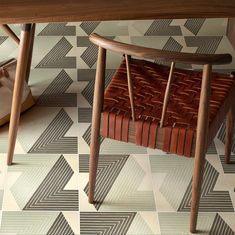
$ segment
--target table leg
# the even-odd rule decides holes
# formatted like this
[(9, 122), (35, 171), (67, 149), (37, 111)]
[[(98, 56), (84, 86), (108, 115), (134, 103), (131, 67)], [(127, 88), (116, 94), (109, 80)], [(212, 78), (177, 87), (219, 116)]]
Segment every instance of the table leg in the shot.
[(235, 18), (230, 18), (228, 19), (227, 32), (227, 36), (234, 49), (235, 49)]
[(10, 122), (9, 133), (8, 146), (7, 165), (11, 165), (13, 158), (16, 140), (19, 122), (21, 106), (21, 102), (23, 93), (24, 83), (26, 75), (28, 63), (28, 61), (30, 53), (30, 44), (31, 38), (32, 24), (24, 24), (22, 27), (20, 39), (20, 43), (19, 52), (16, 70), (15, 79), (15, 83), (14, 87), (12, 103), (11, 112)]
[(26, 75), (25, 79), (28, 84), (29, 77), (30, 75), (31, 65), (33, 50), (34, 40), (35, 32), (36, 24), (32, 24), (32, 26), (30, 38), (30, 46), (29, 44), (30, 50), (28, 58), (28, 61)]

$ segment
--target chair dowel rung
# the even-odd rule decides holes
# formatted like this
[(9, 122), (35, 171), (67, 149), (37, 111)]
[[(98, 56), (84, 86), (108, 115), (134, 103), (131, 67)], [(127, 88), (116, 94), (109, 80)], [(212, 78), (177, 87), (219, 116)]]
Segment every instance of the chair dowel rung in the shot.
[(173, 74), (175, 66), (175, 62), (172, 62), (171, 64), (168, 80), (166, 89), (165, 93), (163, 106), (161, 119), (160, 122), (160, 127), (163, 127), (166, 111), (170, 96), (170, 90), (173, 79)]

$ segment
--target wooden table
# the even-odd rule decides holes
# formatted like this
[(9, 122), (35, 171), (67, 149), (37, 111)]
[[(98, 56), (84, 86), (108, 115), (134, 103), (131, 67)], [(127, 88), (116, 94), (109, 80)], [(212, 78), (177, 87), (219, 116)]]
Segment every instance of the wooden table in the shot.
[[(12, 163), (17, 133), (20, 114), (21, 101), (24, 83), (28, 73), (30, 66), (34, 33), (34, 23), (45, 22), (59, 22), (107, 20), (131, 20), (136, 19), (181, 18), (205, 18), (218, 17), (235, 18), (235, 0), (98, 0), (20, 0), (0, 0), (1, 5), (0, 20), (0, 24), (19, 23), (23, 24), (21, 34), (18, 61), (16, 71), (11, 114), (9, 134), (8, 157), (7, 161), (9, 165)], [(192, 196), (193, 195), (191, 211), (191, 223), (190, 231), (194, 233), (196, 229), (197, 213), (199, 204), (201, 181), (197, 173), (195, 178), (194, 179)], [(206, 133), (205, 129), (207, 116), (208, 92), (202, 92), (202, 96), (199, 107), (200, 112), (199, 123), (198, 136), (204, 133), (204, 138)], [(196, 173), (203, 170), (203, 159), (201, 158), (203, 151), (203, 144), (201, 144), (196, 156), (197, 160), (194, 169)], [(203, 86), (203, 91), (208, 90), (210, 65), (205, 65), (205, 75), (202, 82)]]
[(175, 18), (190, 18), (235, 17), (235, 0), (115, 0), (45, 0), (0, 0), (1, 7), (0, 18), (0, 23), (4, 24), (13, 23), (28, 23), (51, 22), (60, 22), (98, 20), (119, 20), (138, 19)]
[(235, 18), (235, 0), (115, 0), (41, 0), (0, 0), (1, 5), (0, 18), (0, 24), (20, 23), (23, 24), (21, 33), (20, 44), (13, 96), (9, 134), (8, 159), (8, 164), (11, 165), (14, 151), (20, 114), (20, 110), (23, 85), (31, 59), (31, 55), (33, 38), (33, 32), (34, 28), (31, 23), (52, 22), (65, 22), (80, 21), (124, 20), (157, 19), (170, 18), (174, 19), (179, 18), (231, 18)]

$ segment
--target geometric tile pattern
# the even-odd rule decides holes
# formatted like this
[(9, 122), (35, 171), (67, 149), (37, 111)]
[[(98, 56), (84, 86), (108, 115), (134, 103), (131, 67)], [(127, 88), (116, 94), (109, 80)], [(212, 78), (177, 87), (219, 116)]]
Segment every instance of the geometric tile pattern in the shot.
[[(168, 154), (168, 156), (162, 155), (154, 155), (150, 156), (151, 171), (155, 179), (155, 175), (164, 174), (165, 176), (162, 182), (159, 186), (159, 191), (173, 208), (177, 210), (182, 201), (185, 192), (191, 179), (193, 166), (193, 160), (185, 161), (184, 162), (184, 158), (177, 158), (176, 156)], [(176, 191), (178, 193), (172, 193)], [(179, 192), (179, 188), (181, 189)]]
[(209, 146), (207, 150), (207, 154), (217, 154), (216, 146), (215, 145), (214, 141), (212, 141), (212, 142)]
[[(177, 234), (190, 235), (193, 234), (189, 232), (189, 222), (190, 214), (188, 213), (164, 212), (160, 212), (159, 214), (159, 218), (161, 233), (163, 235), (172, 235)], [(215, 215), (211, 213), (201, 213), (199, 217), (198, 218), (197, 224), (198, 232), (197, 234), (203, 235), (204, 234), (209, 234), (211, 226), (212, 226)]]
[(77, 94), (75, 93), (65, 93), (66, 91), (70, 86), (73, 82), (73, 80), (69, 76), (63, 69), (40, 96), (37, 100), (37, 105), (39, 106), (54, 107), (77, 107)]
[[(161, 228), (161, 234), (166, 235), (181, 234), (188, 235), (192, 234), (188, 231), (189, 217), (189, 213), (174, 213), (166, 212), (162, 213), (163, 212), (159, 213), (159, 217)], [(233, 231), (228, 225), (221, 217), (218, 213), (214, 214), (210, 213), (202, 213), (198, 219), (198, 230), (197, 234), (220, 235), (234, 235)]]
[(51, 24), (47, 24), (45, 28), (39, 33), (38, 32), (38, 36), (76, 36), (76, 26), (68, 26), (67, 23), (53, 23)]
[(7, 151), (7, 147), (8, 139), (7, 137), (0, 137), (0, 153), (5, 153)]
[(40, 62), (36, 67), (37, 68), (76, 68), (76, 57), (68, 57), (66, 56), (67, 54), (72, 48), (73, 47), (68, 40), (64, 37), (63, 36), (60, 40), (48, 53)]
[(183, 46), (176, 41), (173, 37), (170, 37), (162, 49), (165, 50), (179, 52), (182, 50)]
[(230, 235), (234, 235), (234, 233), (230, 227), (228, 225), (221, 217), (219, 214), (216, 214), (215, 218), (213, 222), (213, 224), (210, 231), (209, 235), (218, 235), (223, 234)]
[[(171, 51), (180, 52), (183, 48), (183, 46), (179, 43), (172, 37), (169, 37), (169, 38), (162, 49), (162, 50)], [(156, 59), (155, 62), (161, 64), (165, 65), (170, 66), (170, 63), (172, 62), (166, 62)], [(179, 67), (179, 63), (177, 66)]]
[(229, 174), (234, 174), (235, 172), (235, 155), (231, 155), (230, 160), (230, 164), (225, 164), (225, 157), (224, 155), (220, 155), (219, 157), (223, 168), (224, 173)]
[(98, 47), (96, 45), (92, 44), (91, 43), (83, 53), (81, 56), (81, 58), (89, 67), (90, 68), (95, 64), (98, 53)]
[(186, 35), (185, 40), (187, 47), (197, 47), (196, 53), (200, 53), (213, 54), (215, 53), (223, 37), (221, 36), (187, 36)]
[(47, 234), (47, 233), (55, 220), (56, 220), (57, 216), (58, 213), (50, 212), (44, 213), (46, 212), (30, 212), (10, 211), (4, 211), (2, 217), (2, 221), (0, 230), (0, 234), (25, 234), (29, 235), (32, 234), (36, 234), (35, 231), (40, 231), (40, 234)]
[(75, 234), (72, 230), (70, 226), (66, 220), (62, 213), (60, 213), (51, 227), (47, 233), (47, 235), (63, 234), (70, 235), (75, 235)]
[(81, 235), (86, 234), (98, 234), (102, 235), (117, 234), (126, 234), (136, 214), (135, 212), (103, 212), (99, 213), (83, 212), (81, 214)]
[(79, 108), (78, 111), (78, 122), (83, 123), (91, 123), (92, 117), (92, 108)]
[[(90, 77), (89, 80), (90, 82), (88, 84), (81, 93), (82, 93), (83, 97), (84, 96), (91, 106), (92, 106), (93, 102), (93, 92), (95, 83), (94, 79), (94, 75), (93, 77)], [(107, 87), (115, 71), (116, 70), (108, 69), (107, 68), (105, 75), (105, 87)], [(83, 81), (81, 80), (80, 79), (83, 79), (81, 78), (80, 78), (79, 80), (79, 81)], [(88, 79), (87, 77), (86, 79)]]
[(194, 19), (187, 19), (187, 20), (184, 25), (185, 29), (186, 28), (195, 35), (197, 35), (204, 23), (206, 19), (200, 18), (196, 18)]
[(62, 155), (52, 168), (48, 174), (25, 206), (22, 210), (42, 210), (69, 211), (78, 210), (78, 190), (64, 190), (64, 188), (67, 184), (73, 174), (73, 171)]
[[(225, 35), (226, 19), (165, 19), (163, 20), (95, 22), (78, 22), (47, 24), (38, 24), (36, 28), (35, 46), (32, 62), (32, 71), (29, 81), (36, 103), (35, 107), (22, 115), (13, 166), (6, 167), (6, 156), (8, 136), (8, 124), (0, 128), (0, 235), (12, 234), (27, 235), (76, 235), (83, 234), (170, 235), (189, 234), (189, 227), (192, 172), (194, 160), (175, 156), (158, 151), (109, 139), (100, 138), (100, 159), (98, 167), (97, 187), (95, 193), (96, 201), (94, 205), (89, 204), (87, 198), (88, 186), (89, 152), (93, 96), (98, 48), (89, 42), (90, 33), (97, 32), (111, 39), (167, 50), (202, 53), (231, 53), (235, 56)], [(235, 174), (235, 154), (231, 157), (232, 162), (228, 165), (224, 164), (223, 147), (225, 128), (223, 123), (218, 136), (208, 148), (198, 223), (199, 234), (218, 235), (233, 235), (235, 230)], [(0, 56), (2, 60), (17, 55), (16, 46), (6, 34), (0, 31)], [(109, 83), (121, 60), (121, 56), (108, 51), (105, 78), (105, 88)], [(234, 70), (235, 62), (229, 65), (216, 67), (217, 71), (228, 72)], [(198, 66), (176, 63), (179, 68), (198, 69)], [(19, 35), (19, 26), (12, 25), (13, 30)], [(232, 149), (235, 153), (235, 136)]]
[(153, 189), (150, 184), (150, 177), (145, 167), (148, 163), (147, 159), (141, 159), (141, 156), (135, 156), (133, 155), (128, 158), (125, 164), (113, 184), (98, 211), (155, 211), (156, 208)]
[[(87, 47), (81, 55), (80, 57), (86, 64), (89, 68), (92, 68), (95, 63), (96, 63), (97, 59), (98, 51), (98, 47), (94, 44), (89, 41), (88, 37), (77, 37), (77, 46), (85, 46)], [(106, 38), (113, 39), (114, 39), (114, 37), (108, 37)], [(82, 40), (82, 41), (79, 40), (83, 39)]]
[[(97, 177), (96, 184), (96, 190), (95, 195), (96, 201), (94, 205), (97, 210), (99, 210), (99, 209), (110, 190), (115, 181), (122, 169), (126, 162), (128, 158), (128, 156), (119, 156), (113, 155), (115, 156), (110, 156), (104, 155), (106, 156), (100, 156), (100, 162), (99, 164)], [(80, 163), (83, 161), (84, 157), (85, 157), (87, 165), (88, 165), (88, 155), (81, 158), (82, 157), (80, 154)], [(88, 195), (88, 188), (89, 190), (88, 184), (87, 184), (84, 190)]]
[[(91, 140), (91, 124), (90, 124), (86, 131), (83, 135), (82, 137), (87, 144), (89, 146), (90, 146)], [(100, 145), (101, 145), (104, 139), (101, 135), (100, 138)]]
[[(218, 139), (221, 140), (224, 144), (225, 142), (225, 136), (226, 126), (224, 121), (223, 124), (222, 124), (220, 129), (218, 133)], [(233, 138), (231, 150), (234, 154), (235, 152), (235, 136), (234, 134)]]
[[(199, 210), (202, 212), (219, 212), (224, 211), (229, 212), (233, 212), (234, 210), (230, 196), (229, 192), (227, 191), (220, 191), (214, 190), (219, 174), (212, 165), (211, 165), (207, 162), (206, 161), (205, 166), (204, 176), (203, 180), (201, 196)], [(186, 191), (180, 206), (179, 205), (178, 211), (190, 211), (191, 202), (192, 186), (192, 182), (191, 180), (187, 190), (188, 191)]]
[(60, 111), (45, 130), (44, 131), (39, 138), (34, 144), (29, 151), (29, 153), (71, 153), (69, 154), (77, 153), (77, 137), (71, 137), (73, 136), (65, 137), (65, 136), (67, 132), (73, 124), (73, 122), (64, 109), (61, 109)]
[(171, 26), (171, 24), (173, 20), (167, 19), (165, 20), (156, 20), (152, 23), (147, 31), (146, 30), (145, 36), (159, 36), (182, 35), (182, 33), (180, 27), (181, 26)]
[(100, 23), (101, 22), (82, 22), (80, 25), (81, 29), (89, 35), (95, 30)]

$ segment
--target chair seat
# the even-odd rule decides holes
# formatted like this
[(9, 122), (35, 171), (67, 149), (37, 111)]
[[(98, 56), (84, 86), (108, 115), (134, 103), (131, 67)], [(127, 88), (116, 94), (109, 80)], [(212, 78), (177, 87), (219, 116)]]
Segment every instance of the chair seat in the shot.
[[(135, 114), (136, 121), (133, 122), (131, 116), (131, 108), (128, 89), (126, 63), (124, 59), (113, 77), (105, 92), (104, 103), (102, 115), (102, 123), (101, 134), (102, 136), (122, 141), (135, 143), (147, 147), (160, 149), (167, 152), (190, 157), (194, 155), (197, 120), (202, 77), (202, 72), (179, 69), (175, 68), (170, 93), (171, 94), (167, 108), (166, 114), (162, 129), (159, 124), (161, 118), (165, 92), (170, 68), (166, 66), (143, 60), (132, 59), (130, 63), (133, 86)], [(235, 95), (235, 79), (229, 75), (216, 73), (212, 73), (211, 95), (209, 121), (209, 137), (208, 146), (216, 135), (216, 131), (223, 121), (229, 108), (230, 103)]]

